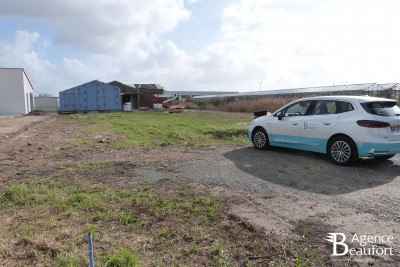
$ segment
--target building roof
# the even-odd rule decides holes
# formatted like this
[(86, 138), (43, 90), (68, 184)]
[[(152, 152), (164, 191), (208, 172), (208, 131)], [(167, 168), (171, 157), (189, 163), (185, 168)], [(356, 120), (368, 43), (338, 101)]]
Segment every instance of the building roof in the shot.
[(162, 95), (158, 95), (159, 97), (163, 97), (166, 98), (178, 96), (184, 98), (191, 98), (196, 96), (209, 95), (221, 95), (239, 93), (237, 92), (216, 91), (172, 91), (164, 90), (164, 92)]
[[(102, 82), (98, 80), (92, 80), (94, 81), (87, 82), (80, 85), (75, 86), (59, 92), (60, 93), (71, 91), (73, 91), (80, 87), (86, 87), (91, 84), (94, 83), (102, 84), (107, 85), (107, 83)], [(116, 88), (118, 88), (118, 87), (112, 84), (109, 84)]]
[(129, 89), (135, 89), (137, 88), (133, 85), (129, 84), (125, 84), (118, 81), (111, 81), (113, 82), (109, 82), (109, 84), (120, 87), (122, 89), (120, 90)]
[(396, 90), (400, 90), (400, 84), (398, 83), (388, 83), (386, 84), (379, 84), (379, 86), (380, 86), (385, 90), (390, 90), (388, 89)]
[(137, 89), (138, 91), (139, 89), (140, 93), (146, 93), (147, 89), (148, 91), (148, 93), (158, 94), (162, 94), (164, 90), (162, 86), (158, 84), (134, 84), (122, 83), (118, 81), (113, 81), (108, 84), (111, 84), (120, 87), (123, 92), (128, 92), (132, 93), (134, 89), (136, 93)]
[(311, 87), (301, 88), (283, 89), (262, 91), (250, 92), (236, 93), (232, 94), (214, 95), (196, 96), (192, 98), (199, 99), (203, 98), (228, 97), (253, 96), (267, 96), (290, 95), (306, 94), (321, 93), (329, 93), (350, 91), (353, 92), (367, 93), (372, 91), (387, 90), (388, 88), (396, 90), (400, 90), (400, 85), (395, 83), (387, 84), (366, 83), (362, 84), (338, 85), (329, 86)]
[(126, 84), (128, 85), (135, 88), (140, 89), (162, 89), (162, 90), (165, 88), (158, 84)]

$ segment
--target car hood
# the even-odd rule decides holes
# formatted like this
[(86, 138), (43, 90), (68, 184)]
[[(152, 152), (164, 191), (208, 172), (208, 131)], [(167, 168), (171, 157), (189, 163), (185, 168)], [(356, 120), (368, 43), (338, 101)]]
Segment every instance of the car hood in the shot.
[(269, 113), (269, 114), (259, 117), (253, 120), (252, 123), (259, 122), (259, 121), (263, 121), (270, 120), (274, 117), (272, 113)]

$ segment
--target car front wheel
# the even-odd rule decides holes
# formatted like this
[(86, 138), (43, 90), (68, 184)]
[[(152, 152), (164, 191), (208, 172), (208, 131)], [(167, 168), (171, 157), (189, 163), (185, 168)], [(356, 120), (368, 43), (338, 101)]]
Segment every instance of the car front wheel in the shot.
[(341, 166), (345, 166), (349, 165), (358, 157), (357, 150), (355, 143), (349, 138), (345, 136), (340, 136), (335, 138), (329, 143), (328, 150), (328, 155), (332, 161), (336, 164)]
[(265, 130), (261, 128), (257, 128), (253, 131), (252, 136), (252, 142), (255, 148), (262, 150), (268, 148), (269, 146), (269, 141), (268, 136)]

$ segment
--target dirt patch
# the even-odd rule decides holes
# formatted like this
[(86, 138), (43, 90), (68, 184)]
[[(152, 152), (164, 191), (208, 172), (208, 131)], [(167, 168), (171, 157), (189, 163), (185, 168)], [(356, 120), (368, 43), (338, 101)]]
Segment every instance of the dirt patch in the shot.
[(15, 134), (21, 131), (25, 131), (30, 127), (42, 121), (44, 121), (54, 117), (54, 114), (45, 114), (47, 115), (33, 116), (0, 116), (0, 140), (3, 141), (9, 138)]

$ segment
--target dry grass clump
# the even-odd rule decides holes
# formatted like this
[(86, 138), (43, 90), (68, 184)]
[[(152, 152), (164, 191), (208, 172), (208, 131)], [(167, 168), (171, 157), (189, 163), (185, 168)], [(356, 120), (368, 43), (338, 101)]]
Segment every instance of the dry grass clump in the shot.
[(184, 106), (185, 109), (200, 109), (199, 105), (197, 103), (191, 102), (187, 101), (189, 102), (184, 102), (183, 106)]
[(231, 101), (222, 99), (217, 99), (211, 100), (204, 102), (199, 103), (187, 102), (185, 105), (186, 108), (198, 109), (213, 110), (232, 112), (253, 112), (261, 110), (267, 110), (273, 112), (284, 105), (298, 99), (297, 97), (264, 97), (266, 98), (254, 99), (250, 100), (244, 99), (235, 99)]

